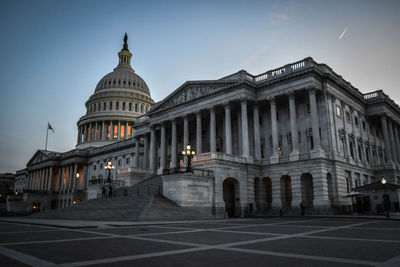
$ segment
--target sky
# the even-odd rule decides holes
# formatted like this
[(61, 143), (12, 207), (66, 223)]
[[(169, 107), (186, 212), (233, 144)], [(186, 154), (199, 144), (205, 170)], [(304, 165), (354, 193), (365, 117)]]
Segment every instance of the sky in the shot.
[(160, 101), (186, 81), (217, 79), (243, 69), (255, 75), (274, 69), (310, 56), (319, 63), (325, 63), (363, 93), (383, 89), (396, 103), (400, 103), (400, 15), (400, 1), (323, 0), (295, 1), (235, 1), (209, 0), (195, 1), (102, 1), (98, 0), (70, 1), (41, 1), (1, 0), (0, 8), (0, 172), (13, 172), (24, 168), (37, 149), (44, 149), (48, 121), (52, 125), (55, 133), (49, 132), (48, 150), (64, 152), (74, 148), (77, 140), (77, 120), (86, 113), (85, 103), (93, 92), (99, 80), (116, 67), (124, 33), (128, 33), (129, 48), (133, 56), (131, 63), (137, 74), (145, 80), (155, 101)]

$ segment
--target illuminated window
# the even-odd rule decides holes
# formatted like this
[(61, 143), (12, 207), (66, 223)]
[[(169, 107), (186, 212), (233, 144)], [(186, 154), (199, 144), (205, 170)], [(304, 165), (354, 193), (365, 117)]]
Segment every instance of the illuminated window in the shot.
[(310, 104), (307, 104), (307, 112), (310, 113), (311, 113), (311, 108)]
[(278, 149), (278, 153), (280, 157), (282, 154), (281, 148), (279, 146)]
[(180, 159), (179, 164), (180, 167), (184, 166), (183, 165), (183, 161), (184, 160)]
[(349, 123), (351, 120), (350, 113), (348, 112), (346, 112), (346, 119)]
[(118, 138), (118, 125), (114, 125), (113, 137), (114, 139)]
[(121, 130), (120, 137), (123, 138), (125, 137), (125, 125), (121, 125)]
[(96, 137), (94, 138), (99, 139), (99, 130), (97, 127), (96, 132)]
[(132, 136), (132, 129), (131, 125), (128, 125), (128, 131), (127, 135), (130, 136)]
[(107, 128), (107, 137), (109, 140), (110, 136), (110, 125), (108, 125)]

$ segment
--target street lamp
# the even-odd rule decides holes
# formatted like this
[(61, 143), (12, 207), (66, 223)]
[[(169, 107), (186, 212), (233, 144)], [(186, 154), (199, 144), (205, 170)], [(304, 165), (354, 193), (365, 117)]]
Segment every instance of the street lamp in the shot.
[(187, 144), (186, 147), (186, 151), (185, 148), (182, 152), (182, 155), (185, 156), (187, 156), (188, 160), (186, 168), (186, 171), (189, 172), (190, 170), (190, 161), (191, 159), (195, 154), (196, 153), (195, 150), (192, 150), (190, 144)]
[(111, 161), (109, 161), (105, 167), (103, 168), (107, 170), (108, 170), (108, 176), (107, 183), (111, 184), (111, 170), (112, 170), (116, 167), (114, 166), (113, 166)]
[(385, 188), (386, 182), (387, 182), (385, 178), (382, 178), (381, 180), (382, 186), (383, 184), (384, 193), (383, 197), (384, 211), (386, 218), (389, 218), (390, 216), (388, 208), (387, 210), (388, 202), (388, 196), (386, 194), (386, 186)]

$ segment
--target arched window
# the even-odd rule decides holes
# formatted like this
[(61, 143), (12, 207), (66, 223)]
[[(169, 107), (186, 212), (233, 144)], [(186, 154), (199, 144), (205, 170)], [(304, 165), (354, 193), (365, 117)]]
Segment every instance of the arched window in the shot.
[(116, 105), (116, 110), (119, 110), (119, 102), (117, 100)]
[(135, 112), (138, 112), (138, 105), (139, 104), (135, 103)]
[(103, 110), (106, 110), (106, 102), (104, 102), (103, 105)]
[(129, 103), (129, 111), (132, 111), (132, 103)]
[(141, 103), (141, 113), (143, 113), (143, 105)]
[(114, 102), (110, 101), (109, 104), (109, 110), (112, 110), (112, 105), (113, 107), (112, 103)]
[(126, 103), (124, 101), (122, 104), (122, 110), (126, 111), (125, 110)]

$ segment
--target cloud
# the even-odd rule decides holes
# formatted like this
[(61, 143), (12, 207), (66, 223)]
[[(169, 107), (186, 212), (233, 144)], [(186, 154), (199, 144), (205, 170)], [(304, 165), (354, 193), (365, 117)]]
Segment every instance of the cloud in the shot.
[(290, 20), (290, 18), (287, 14), (281, 13), (273, 13), (269, 14), (269, 21), (274, 24), (278, 24), (286, 22)]

